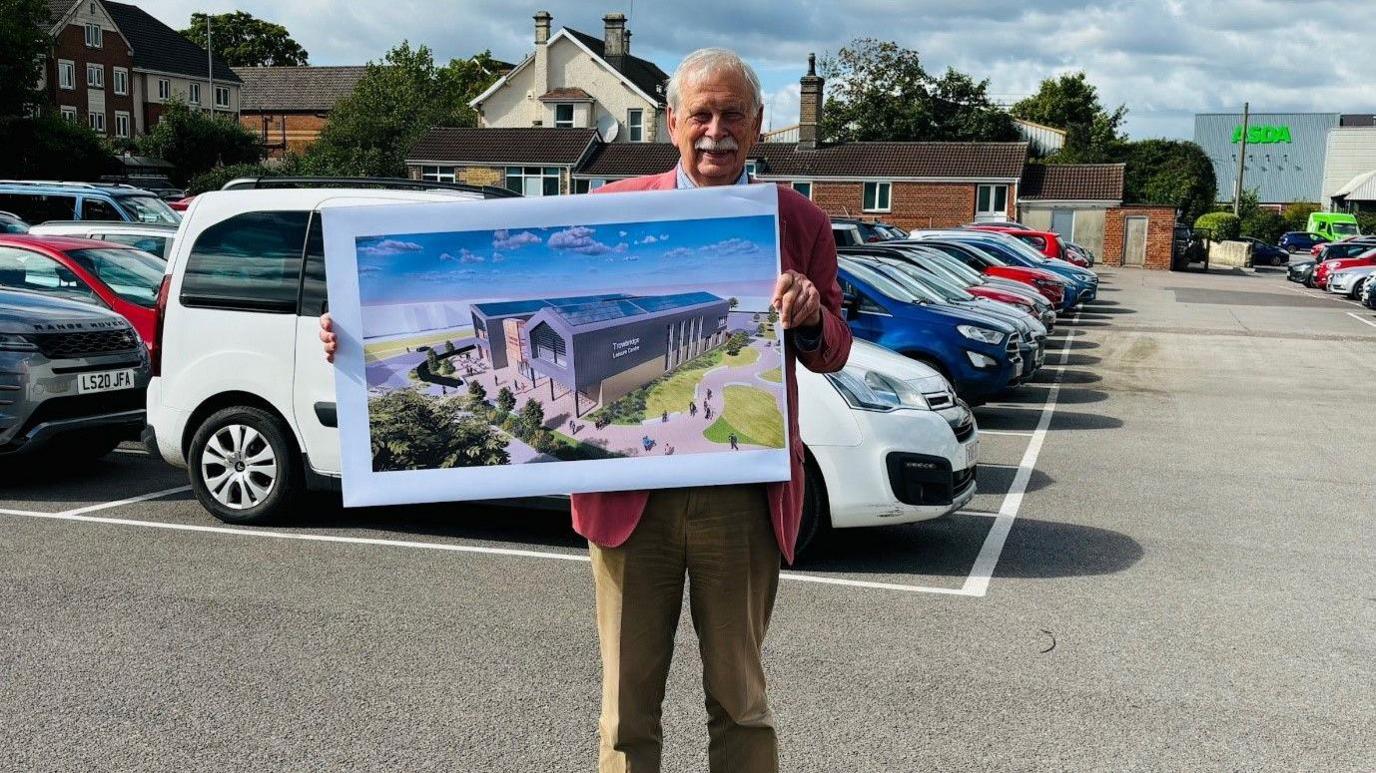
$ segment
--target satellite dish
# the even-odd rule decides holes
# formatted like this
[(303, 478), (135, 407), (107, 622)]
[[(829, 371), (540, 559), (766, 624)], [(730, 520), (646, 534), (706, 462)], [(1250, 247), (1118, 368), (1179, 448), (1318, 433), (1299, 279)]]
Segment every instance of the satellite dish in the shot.
[(612, 116), (607, 114), (600, 117), (597, 122), (597, 128), (604, 142), (611, 142), (615, 140), (619, 133), (620, 123)]

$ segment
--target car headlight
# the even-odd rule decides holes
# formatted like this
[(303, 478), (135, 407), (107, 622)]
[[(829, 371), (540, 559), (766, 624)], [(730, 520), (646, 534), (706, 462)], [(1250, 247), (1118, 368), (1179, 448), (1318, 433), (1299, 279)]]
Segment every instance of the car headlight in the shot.
[(22, 335), (0, 333), (0, 351), (37, 351), (38, 347)]
[(967, 338), (989, 344), (998, 344), (1002, 342), (1003, 338), (1003, 334), (997, 331), (970, 325), (958, 325), (957, 330), (961, 335)]
[(851, 407), (855, 409), (888, 412), (899, 409), (930, 410), (928, 403), (919, 391), (899, 378), (871, 370), (866, 370), (853, 366), (848, 366), (839, 372), (826, 374), (826, 378), (837, 390)]

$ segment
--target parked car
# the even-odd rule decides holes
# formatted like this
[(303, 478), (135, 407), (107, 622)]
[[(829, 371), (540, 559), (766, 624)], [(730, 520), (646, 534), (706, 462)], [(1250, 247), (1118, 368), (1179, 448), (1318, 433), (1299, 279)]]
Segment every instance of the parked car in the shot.
[(1372, 263), (1365, 265), (1346, 267), (1331, 273), (1328, 280), (1327, 289), (1328, 293), (1343, 295), (1351, 299), (1359, 299), (1372, 274), (1376, 269), (1376, 260)]
[(1004, 225), (980, 224), (982, 225), (970, 226), (971, 230), (978, 230), (1004, 234), (1018, 239), (1029, 245), (1048, 258), (1060, 259), (1086, 269), (1091, 265), (1089, 261), (1066, 246), (1066, 242), (1056, 232), (1029, 229), (1023, 226), (1011, 227)]
[(27, 233), (29, 229), (29, 225), (20, 217), (10, 212), (0, 211), (0, 234), (20, 234)]
[(1287, 273), (1287, 280), (1300, 283), (1308, 287), (1313, 287), (1313, 272), (1318, 261), (1311, 259), (1289, 262)]
[(910, 235), (910, 239), (921, 240), (934, 238), (952, 240), (973, 244), (987, 251), (992, 251), (1004, 262), (1023, 267), (1039, 269), (1049, 272), (1068, 282), (1061, 309), (1068, 310), (1086, 301), (1094, 300), (1097, 296), (1098, 277), (1092, 272), (1062, 261), (1046, 258), (1024, 242), (1006, 234), (968, 230), (949, 231), (919, 231)]
[(33, 227), (29, 232), (34, 235), (51, 236), (67, 236), (111, 242), (137, 249), (165, 260), (168, 248), (177, 230), (175, 226), (144, 223), (128, 223), (121, 221), (50, 221)]
[(866, 243), (859, 228), (853, 224), (832, 222), (832, 228), (833, 238), (837, 247), (852, 246), (856, 246)]
[(1318, 250), (1316, 257), (1318, 262), (1359, 256), (1376, 246), (1376, 242), (1363, 238), (1359, 240), (1346, 240), (1341, 242), (1325, 243), (1317, 246)]
[(1376, 309), (1376, 281), (1370, 281), (1365, 282), (1359, 299), (1363, 306), (1370, 309)]
[(1302, 231), (1285, 232), (1279, 240), (1277, 246), (1289, 253), (1309, 251), (1316, 245), (1328, 242), (1329, 239), (1319, 234)]
[[(334, 370), (325, 360), (318, 343), (318, 319), (327, 302), (321, 211), (331, 206), (474, 200), (514, 195), (509, 192), (455, 185), (417, 190), (399, 187), (346, 190), (304, 187), (207, 193), (197, 201), (173, 246), (159, 294), (159, 332), (153, 352), (145, 445), (169, 463), (186, 468), (197, 499), (216, 517), (231, 523), (265, 523), (282, 514), (305, 489), (338, 489), (341, 465), (335, 407)], [(799, 368), (800, 433), (807, 448), (803, 543), (824, 523), (839, 528), (892, 524), (938, 517), (961, 507), (973, 496), (978, 434), (972, 415), (937, 371), (892, 353), (856, 343), (845, 371), (824, 376)], [(258, 460), (237, 479), (207, 448), (215, 437), (231, 445), (241, 433), (252, 440), (234, 451)], [(253, 262), (254, 272), (227, 271), (218, 258), (228, 253)]]
[(917, 303), (910, 293), (879, 272), (869, 267), (848, 262), (842, 258), (839, 276), (848, 322), (855, 337), (873, 342), (928, 365), (940, 372), (955, 388), (958, 395), (969, 402), (978, 403), (1005, 389), (1022, 375), (1021, 338), (1013, 325), (979, 313)]
[(192, 195), (167, 201), (169, 207), (175, 211), (180, 212), (185, 212), (196, 198), (196, 195)]
[(862, 242), (867, 243), (878, 242), (901, 237), (896, 235), (892, 227), (887, 224), (876, 221), (868, 221), (855, 218), (840, 218), (832, 217), (833, 228), (837, 225), (853, 225), (858, 229)]
[(1252, 247), (1253, 265), (1268, 265), (1277, 266), (1286, 265), (1290, 259), (1290, 253), (1281, 248), (1252, 237), (1240, 237), (1240, 241), (1248, 242)]
[(52, 220), (113, 220), (153, 223), (176, 226), (181, 217), (152, 192), (124, 185), (112, 184), (3, 180), (0, 184), (0, 210), (12, 212), (32, 226)]
[[(46, 451), (59, 454), (64, 463), (103, 456), (124, 439), (136, 438), (145, 421), (144, 392), (150, 375), (146, 351), (130, 324), (110, 311), (85, 303), (34, 293), (0, 289), (0, 458), (30, 456)], [(0, 279), (7, 270), (0, 267)]]
[(135, 249), (100, 241), (54, 236), (13, 235), (0, 237), (0, 288), (26, 291), (104, 306), (128, 320), (150, 346), (155, 339), (156, 296), (164, 271), (163, 262), (156, 257)]
[(967, 223), (961, 228), (972, 228), (981, 226), (992, 225), (1014, 229), (1032, 230), (1030, 226), (1027, 226), (1015, 220), (1007, 219), (998, 219), (996, 220), (986, 220)]
[(1079, 256), (1084, 260), (1083, 267), (1093, 267), (1097, 262), (1097, 257), (1092, 250), (1073, 242), (1064, 241), (1063, 244), (1070, 252)]
[(1367, 250), (1354, 257), (1333, 259), (1320, 262), (1316, 265), (1313, 275), (1313, 286), (1322, 289), (1328, 289), (1328, 282), (1332, 273), (1343, 269), (1376, 264), (1376, 247), (1368, 246)]
[[(1030, 269), (1005, 263), (991, 250), (978, 245), (934, 238), (921, 240), (920, 246), (928, 247), (945, 253), (989, 278), (1021, 283), (1037, 291), (1058, 311), (1066, 309), (1065, 299), (1070, 283), (1051, 272), (1038, 269)], [(919, 242), (909, 240), (915, 245)]]

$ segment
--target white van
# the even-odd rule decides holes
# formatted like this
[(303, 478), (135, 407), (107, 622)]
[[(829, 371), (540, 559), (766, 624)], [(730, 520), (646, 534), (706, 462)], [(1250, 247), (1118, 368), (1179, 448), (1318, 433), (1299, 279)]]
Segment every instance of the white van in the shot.
[[(332, 365), (325, 361), (318, 338), (318, 318), (327, 308), (320, 210), (331, 206), (469, 200), (504, 195), (491, 189), (460, 189), (444, 191), (302, 188), (221, 191), (203, 194), (191, 204), (168, 259), (168, 270), (159, 294), (159, 325), (152, 353), (154, 375), (148, 388), (146, 445), (169, 463), (189, 469), (190, 482), (200, 503), (217, 518), (230, 523), (265, 523), (282, 514), (305, 488), (338, 489), (340, 462)], [(857, 341), (849, 366), (841, 373), (822, 376), (798, 368), (801, 434), (808, 448), (806, 514), (800, 549), (821, 526), (850, 527), (905, 523), (939, 517), (964, 506), (974, 494), (978, 436), (973, 416), (936, 371), (878, 347)]]

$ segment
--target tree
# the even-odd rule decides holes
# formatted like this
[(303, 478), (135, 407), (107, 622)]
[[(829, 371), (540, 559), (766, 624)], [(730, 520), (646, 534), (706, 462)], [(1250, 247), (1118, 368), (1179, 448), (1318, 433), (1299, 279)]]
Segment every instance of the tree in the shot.
[(444, 359), (440, 361), (439, 370), (440, 375), (449, 376), (455, 374), (455, 368), (452, 362), (448, 359)]
[(58, 179), (82, 181), (98, 181), (102, 175), (119, 173), (120, 166), (100, 137), (83, 123), (74, 123), (54, 114), (46, 114), (35, 118), (12, 116), (0, 117), (0, 163), (0, 179)]
[(432, 348), (428, 348), (426, 351), (426, 360), (428, 369), (433, 372), (436, 371), (439, 365), (439, 359), (436, 351)]
[(504, 465), (510, 462), (505, 440), (486, 423), (470, 417), (461, 419), (450, 404), (430, 399), (409, 390), (397, 390), (369, 402), (370, 432), (374, 471)]
[(1118, 148), (1113, 159), (1126, 164), (1124, 200), (1131, 203), (1168, 205), (1180, 210), (1180, 221), (1190, 223), (1213, 208), (1216, 194), (1216, 180), (1212, 163), (1202, 149), (1193, 142), (1157, 139), (1123, 143)]
[(485, 388), (476, 380), (469, 381), (468, 392), (469, 402), (474, 407), (480, 406), (485, 402), (487, 395)]
[(366, 73), (351, 93), (337, 104), (319, 139), (307, 155), (307, 165), (313, 173), (374, 176), (405, 176), (405, 155), (425, 131), (434, 126), (476, 126), (476, 113), (467, 103), (496, 80), (495, 69), (487, 52), (465, 60), (454, 60), (444, 67), (436, 67), (430, 50), (424, 46), (413, 49), (405, 41), (386, 55), (382, 62), (369, 62)]
[[(53, 41), (48, 34), (49, 4), (43, 0), (6, 0), (0, 7), (5, 22), (0, 25), (0, 117), (25, 116), (43, 103), (43, 95), (37, 86)], [(6, 145), (6, 153), (10, 152), (14, 146)]]
[(779, 318), (779, 314), (777, 310), (772, 307), (769, 308), (767, 315), (767, 320), (770, 325), (775, 324)]
[(542, 404), (537, 400), (527, 400), (520, 413), (520, 421), (528, 433), (534, 433), (543, 428), (545, 418)]
[(1111, 112), (1104, 109), (1099, 99), (1096, 87), (1089, 83), (1083, 71), (1043, 80), (1037, 93), (1014, 104), (1010, 111), (1014, 116), (1030, 121), (1065, 130), (1067, 134), (1064, 148), (1047, 160), (1059, 163), (1100, 163), (1110, 160), (1117, 145), (1125, 140), (1120, 130), (1127, 111), (1123, 104)]
[(496, 398), (496, 405), (502, 413), (510, 413), (514, 408), (516, 404), (516, 398), (509, 388), (504, 386), (500, 389)]
[(445, 355), (453, 355), (455, 351), (455, 347), (452, 340), (445, 340)]
[(733, 296), (729, 298), (728, 303), (729, 309), (734, 309), (738, 307), (739, 303), (739, 299)]
[(823, 138), (833, 142), (901, 140), (1009, 141), (1018, 139), (1011, 118), (988, 99), (988, 81), (978, 81), (952, 69), (935, 78), (923, 68), (918, 52), (891, 42), (861, 37), (824, 60), (820, 68), (831, 84), (820, 129)]
[(1302, 231), (1307, 229), (1309, 215), (1320, 210), (1320, 206), (1313, 202), (1291, 202), (1283, 211), (1287, 231)]
[[(308, 54), (290, 35), (285, 27), (255, 17), (243, 11), (210, 15), (210, 48), (216, 56), (232, 67), (304, 65), (308, 63)], [(196, 12), (191, 15), (189, 27), (179, 33), (204, 49), (207, 45), (206, 13)]]
[(178, 184), (183, 186), (191, 179), (217, 167), (241, 164), (255, 164), (262, 159), (262, 150), (257, 135), (233, 120), (217, 118), (179, 103), (169, 103), (155, 127), (137, 141), (140, 153), (164, 159), (177, 167), (171, 179)]

